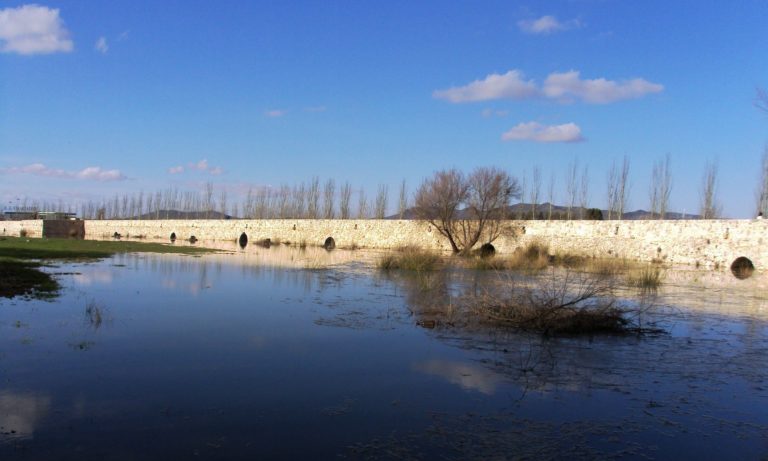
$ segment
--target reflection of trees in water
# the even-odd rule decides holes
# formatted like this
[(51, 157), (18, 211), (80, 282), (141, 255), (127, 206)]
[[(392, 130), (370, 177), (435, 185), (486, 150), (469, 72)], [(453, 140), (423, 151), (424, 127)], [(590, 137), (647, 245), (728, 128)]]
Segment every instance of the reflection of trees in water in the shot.
[[(649, 320), (663, 321), (670, 327), (670, 333), (655, 335), (597, 335), (590, 337), (547, 337), (466, 319), (461, 299), (484, 293), (493, 282), (494, 274), (459, 273), (435, 273), (423, 278), (416, 274), (393, 274), (387, 278), (399, 289), (413, 316), (427, 334), (444, 343), (468, 351), (472, 361), (433, 359), (412, 364), (413, 371), (435, 376), (470, 392), (510, 397), (510, 405), (492, 414), (436, 412), (425, 431), (383, 437), (355, 446), (353, 459), (415, 459), (425, 457), (447, 459), (505, 459), (512, 452), (515, 458), (590, 459), (665, 454), (669, 444), (650, 451), (643, 440), (680, 440), (680, 446), (691, 446), (700, 434), (725, 445), (737, 441), (750, 448), (762, 442), (766, 429), (764, 415), (768, 391), (763, 384), (768, 380), (768, 338), (765, 320), (748, 317), (736, 317), (666, 305), (657, 298), (625, 298), (621, 301), (641, 305), (659, 303), (659, 310), (645, 313)], [(558, 419), (553, 399), (572, 409), (584, 408), (584, 415), (570, 414), (564, 422)]]
[[(472, 308), (472, 301), (510, 283), (494, 273), (471, 271), (441, 271), (421, 274), (394, 273), (386, 276), (401, 291), (406, 304), (417, 324), (425, 328), (436, 339), (459, 348), (472, 351), (479, 363), (518, 386), (522, 395), (532, 391), (604, 389), (620, 392), (633, 391), (654, 393), (653, 376), (658, 380), (671, 378), (686, 387), (688, 380), (703, 389), (735, 376), (748, 382), (756, 382), (768, 378), (768, 340), (764, 334), (766, 323), (760, 320), (708, 315), (693, 315), (682, 308), (659, 306), (657, 310), (640, 310), (642, 322), (660, 322), (667, 325), (674, 334), (565, 336), (548, 337), (535, 333), (528, 333), (483, 321)], [(631, 306), (647, 307), (658, 301), (652, 296), (638, 297), (618, 300)], [(514, 283), (520, 285), (538, 283), (534, 278), (517, 275)]]

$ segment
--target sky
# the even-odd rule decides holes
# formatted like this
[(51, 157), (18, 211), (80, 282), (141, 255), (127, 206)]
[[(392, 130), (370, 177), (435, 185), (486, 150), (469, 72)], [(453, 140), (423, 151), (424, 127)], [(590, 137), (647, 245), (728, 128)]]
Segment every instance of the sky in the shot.
[(768, 143), (768, 114), (755, 108), (756, 87), (768, 88), (768, 1), (658, 1), (580, 0), (558, 1), (207, 1), (111, 0), (107, 2), (72, 1), (0, 2), (0, 204), (7, 209), (22, 198), (74, 202), (160, 189), (201, 190), (208, 181), (234, 198), (251, 188), (298, 184), (313, 177), (351, 183), (372, 197), (380, 184), (389, 185), (391, 207), (396, 207), (396, 192), (403, 179), (411, 190), (438, 169), (455, 168), (468, 172), (480, 166), (500, 167), (530, 186), (534, 167), (543, 173), (542, 197), (553, 179), (557, 204), (566, 202), (565, 177), (570, 164), (589, 169), (589, 206), (606, 207), (608, 169), (626, 156), (630, 162), (629, 209), (648, 209), (652, 165), (670, 155), (673, 181), (670, 210), (698, 213), (705, 165), (714, 162), (718, 167), (718, 196), (725, 217), (753, 217), (761, 158)]

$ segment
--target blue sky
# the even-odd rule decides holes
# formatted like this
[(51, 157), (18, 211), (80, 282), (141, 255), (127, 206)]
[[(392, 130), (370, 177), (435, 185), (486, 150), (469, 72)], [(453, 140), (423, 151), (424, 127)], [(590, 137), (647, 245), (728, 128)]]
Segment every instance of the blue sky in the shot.
[(397, 185), (404, 179), (412, 190), (434, 170), (453, 167), (468, 171), (478, 166), (498, 166), (529, 183), (533, 167), (540, 166), (546, 184), (554, 173), (557, 202), (565, 202), (565, 173), (570, 162), (589, 167), (591, 206), (605, 207), (607, 171), (614, 160), (631, 159), (629, 209), (647, 208), (652, 164), (670, 154), (673, 179), (671, 209), (697, 213), (705, 162), (719, 162), (719, 197), (726, 217), (753, 216), (760, 159), (768, 141), (768, 115), (753, 106), (756, 86), (768, 87), (768, 4), (764, 1), (645, 1), (575, 0), (558, 2), (468, 1), (225, 2), (116, 0), (107, 2), (60, 1), (0, 3), (0, 199), (4, 207), (18, 198), (88, 200), (126, 192), (153, 191), (171, 186), (194, 191), (210, 180), (233, 197), (250, 187), (292, 185), (316, 176), (349, 182), (373, 195), (379, 183), (389, 184), (394, 205)]

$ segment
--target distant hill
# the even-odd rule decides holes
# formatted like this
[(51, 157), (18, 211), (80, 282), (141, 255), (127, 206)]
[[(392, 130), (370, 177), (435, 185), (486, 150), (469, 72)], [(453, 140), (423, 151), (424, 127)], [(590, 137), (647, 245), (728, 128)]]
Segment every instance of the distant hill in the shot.
[[(532, 207), (530, 203), (517, 203), (507, 207), (505, 214), (510, 219), (531, 219)], [(634, 210), (636, 211), (626, 212), (622, 215), (622, 220), (638, 220), (657, 219), (650, 212), (643, 210)], [(568, 214), (568, 207), (553, 204), (551, 209), (552, 219), (558, 220), (567, 218)], [(548, 219), (550, 211), (550, 207), (548, 202), (535, 206), (535, 213), (536, 219)], [(701, 217), (695, 214), (685, 214), (677, 212), (667, 212), (665, 218), (669, 220), (692, 219), (700, 219)], [(581, 216), (588, 216), (588, 212), (580, 207), (575, 207), (571, 209), (571, 216), (578, 218)], [(404, 214), (403, 219), (416, 219), (416, 214), (413, 208), (408, 208)], [(399, 213), (397, 213), (386, 217), (386, 219), (400, 219)], [(602, 214), (603, 219), (607, 219), (608, 215), (607, 210), (599, 210)], [(460, 219), (466, 215), (465, 210), (460, 210), (458, 216)]]
[(146, 213), (132, 219), (149, 220), (158, 218), (163, 219), (232, 219), (232, 216), (215, 211), (206, 212), (204, 211), (192, 211), (188, 212), (175, 210), (160, 210), (156, 212)]

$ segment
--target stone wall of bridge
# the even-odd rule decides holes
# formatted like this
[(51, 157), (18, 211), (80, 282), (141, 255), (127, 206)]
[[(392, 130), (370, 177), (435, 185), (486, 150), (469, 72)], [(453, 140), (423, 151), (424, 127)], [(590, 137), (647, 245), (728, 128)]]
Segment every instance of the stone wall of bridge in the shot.
[[(758, 269), (768, 269), (768, 220), (660, 220), (631, 221), (503, 221), (500, 235), (493, 243), (499, 253), (509, 254), (533, 241), (548, 245), (550, 253), (567, 253), (593, 257), (619, 257), (642, 261), (661, 261), (666, 263), (693, 265), (708, 268), (727, 267), (740, 255), (749, 258)], [(172, 234), (178, 239), (186, 240), (193, 236), (200, 241), (210, 240), (235, 242), (244, 232), (250, 242), (266, 239), (276, 242), (321, 246), (328, 237), (332, 237), (339, 248), (394, 248), (411, 245), (429, 249), (446, 251), (450, 249), (447, 240), (426, 222), (409, 220), (239, 220), (153, 220), (143, 221), (115, 220), (85, 221), (86, 239), (108, 239), (119, 233), (123, 238), (144, 238), (169, 241)]]

